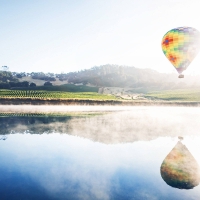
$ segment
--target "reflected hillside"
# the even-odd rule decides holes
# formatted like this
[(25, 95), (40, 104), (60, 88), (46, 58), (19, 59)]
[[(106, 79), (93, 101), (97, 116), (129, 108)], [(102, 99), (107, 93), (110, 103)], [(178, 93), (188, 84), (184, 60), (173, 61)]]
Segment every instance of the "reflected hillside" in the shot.
[(89, 112), (72, 113), (56, 115), (47, 114), (30, 116), (30, 115), (23, 114), (23, 116), (11, 116), (9, 115), (5, 116), (1, 115), (0, 120), (0, 135), (14, 133), (29, 133), (33, 134), (54, 133), (67, 134), (89, 139), (93, 141), (107, 144), (126, 143), (131, 143), (137, 141), (146, 141), (155, 139), (159, 137), (177, 137), (180, 135), (184, 136), (191, 135), (199, 135), (200, 126), (199, 122), (200, 118), (198, 110), (195, 107), (195, 110), (191, 108), (187, 109), (180, 108), (178, 109), (173, 108), (173, 116), (171, 108), (136, 108), (130, 111), (100, 112), (93, 113)]
[[(5, 134), (22, 133), (39, 134), (48, 133), (52, 133), (56, 132), (61, 133), (65, 133), (68, 131), (68, 127), (69, 121), (73, 118), (77, 118), (84, 117), (84, 115), (77, 114), (71, 115), (72, 114), (64, 115), (39, 114), (31, 115), (27, 114), (17, 115), (12, 114), (8, 114), (6, 115), (1, 115), (0, 120), (0, 134), (7, 135)], [(86, 116), (88, 117), (91, 115), (89, 114)]]
[(175, 146), (167, 156), (162, 163), (160, 171), (161, 171), (161, 175), (163, 179), (166, 183), (172, 187), (182, 189), (191, 189), (199, 185), (200, 179), (200, 169), (198, 164), (195, 159), (185, 145), (183, 145), (179, 140), (178, 142)]

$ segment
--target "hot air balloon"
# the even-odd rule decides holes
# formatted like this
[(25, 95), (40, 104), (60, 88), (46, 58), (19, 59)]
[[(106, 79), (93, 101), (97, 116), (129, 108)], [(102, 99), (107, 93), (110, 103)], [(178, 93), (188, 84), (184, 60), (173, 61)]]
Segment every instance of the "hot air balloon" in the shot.
[(186, 146), (181, 143), (181, 141), (178, 141), (178, 142), (168, 155), (167, 155), (162, 164), (160, 169), (161, 175), (161, 176), (166, 183), (170, 186), (175, 188), (184, 189), (191, 189), (199, 185), (200, 179), (200, 169), (198, 164), (195, 159), (189, 151)]
[(187, 68), (198, 53), (200, 49), (200, 32), (197, 30), (193, 28), (189, 27), (181, 27), (170, 30), (164, 36), (162, 40), (162, 49), (165, 55), (175, 68), (179, 74), (179, 78), (184, 78), (184, 76), (182, 72), (187, 69)]

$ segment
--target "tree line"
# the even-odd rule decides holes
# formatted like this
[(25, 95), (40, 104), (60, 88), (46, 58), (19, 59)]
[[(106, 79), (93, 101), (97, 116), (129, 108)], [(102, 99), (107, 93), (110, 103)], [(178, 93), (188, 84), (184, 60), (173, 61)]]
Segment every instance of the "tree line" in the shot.
[(68, 81), (68, 83), (73, 84), (92, 85), (98, 87), (119, 87), (142, 88), (151, 88), (155, 90), (160, 89), (176, 89), (188, 87), (196, 87), (200, 86), (200, 77), (198, 76), (191, 77), (187, 76), (182, 80), (177, 78), (178, 75), (174, 73), (168, 74), (164, 73), (160, 73), (154, 70), (150, 69), (142, 69), (134, 67), (126, 66), (114, 65), (106, 64), (108, 65), (97, 66), (91, 67), (93, 68), (73, 72), (56, 74), (52, 73), (35, 72), (27, 73), (23, 72), (19, 73), (13, 72), (4, 72), (0, 71), (0, 87), (34, 87), (34, 84), (31, 83), (21, 82), (20, 79), (25, 76), (29, 76), (33, 79), (37, 79), (46, 81), (45, 85), (49, 86), (53, 84), (51, 82), (58, 80), (63, 81)]
[[(29, 83), (28, 81), (20, 81), (18, 77), (19, 77), (18, 74), (13, 74), (12, 72), (6, 71), (0, 71), (0, 89), (9, 89), (17, 87), (24, 87), (22, 88), (31, 87), (36, 87), (36, 84), (33, 82)], [(52, 83), (50, 81), (46, 81), (44, 84), (44, 86), (52, 86)]]

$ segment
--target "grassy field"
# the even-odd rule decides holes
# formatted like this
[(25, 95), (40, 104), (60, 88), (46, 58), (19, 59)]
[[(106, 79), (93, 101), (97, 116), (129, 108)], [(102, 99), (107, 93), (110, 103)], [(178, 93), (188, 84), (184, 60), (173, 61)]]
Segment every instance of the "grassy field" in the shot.
[[(96, 92), (97, 88), (93, 87), (81, 86), (67, 85), (63, 85), (61, 86), (47, 87), (41, 86), (37, 87), (37, 91), (35, 87), (33, 90), (28, 90), (24, 88), (21, 88), (17, 90), (9, 90), (1, 89), (0, 92), (0, 98), (5, 99), (17, 99), (44, 100), (56, 100), (58, 99), (63, 100), (67, 99), (94, 100), (105, 100), (103, 101), (112, 100), (117, 100), (117, 99), (114, 95), (108, 94), (100, 94)], [(144, 93), (144, 97), (148, 100), (152, 100), (176, 102), (200, 102), (200, 89), (182, 89), (178, 90), (173, 90), (155, 91), (149, 92), (145, 94)]]
[(116, 97), (111, 95), (108, 95), (100, 94), (96, 92), (70, 92), (56, 91), (52, 91), (34, 90), (0, 90), (0, 98), (23, 98), (42, 99), (90, 99), (107, 100), (116, 99)]
[(184, 89), (179, 90), (171, 90), (161, 91), (149, 92), (143, 96), (149, 99), (156, 100), (176, 101), (185, 101), (196, 102), (200, 102), (200, 89)]
[[(46, 81), (44, 80), (36, 79), (32, 79), (32, 77), (28, 76), (24, 76), (26, 77), (19, 78), (19, 80), (20, 82), (27, 81), (30, 83), (32, 82), (36, 84), (38, 86), (43, 86)], [(52, 82), (54, 86), (66, 84), (69, 82), (67, 81), (59, 81), (58, 77), (57, 79), (56, 77), (56, 81), (52, 81)]]

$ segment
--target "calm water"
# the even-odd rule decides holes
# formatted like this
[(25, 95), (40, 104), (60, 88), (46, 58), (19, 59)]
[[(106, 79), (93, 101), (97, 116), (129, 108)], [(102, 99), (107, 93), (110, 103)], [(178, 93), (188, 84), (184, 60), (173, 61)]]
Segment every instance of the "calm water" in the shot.
[[(94, 114), (85, 112), (82, 114), (66, 116), (62, 116), (8, 117), (0, 117), (0, 199), (19, 200), (35, 199), (40, 200), (63, 199), (70, 200), (89, 199), (93, 200), (98, 199), (104, 200), (111, 199), (115, 200), (122, 199), (140, 200), (147, 199), (168, 199), (172, 200), (183, 199), (200, 199), (199, 173), (200, 157), (200, 108), (139, 108), (135, 107), (128, 111), (120, 111), (104, 113), (99, 112)], [(179, 140), (178, 136), (184, 137)]]

